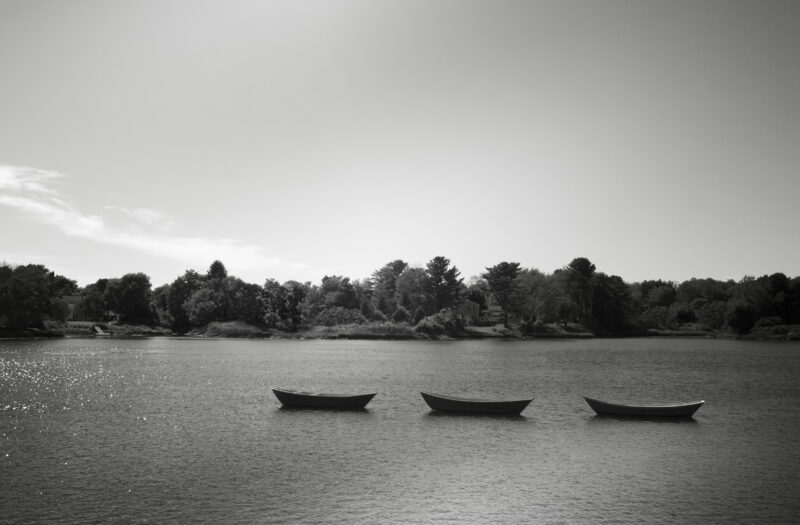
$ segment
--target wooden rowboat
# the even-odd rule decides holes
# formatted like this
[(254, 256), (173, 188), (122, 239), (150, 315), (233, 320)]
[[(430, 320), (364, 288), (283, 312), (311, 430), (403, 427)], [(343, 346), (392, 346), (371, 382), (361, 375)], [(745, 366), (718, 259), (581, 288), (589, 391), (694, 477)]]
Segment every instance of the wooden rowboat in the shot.
[(515, 415), (520, 413), (533, 399), (513, 400), (493, 400), (464, 398), (421, 392), (422, 397), (431, 409), (442, 411), (474, 413)]
[(634, 405), (610, 403), (583, 396), (592, 409), (599, 415), (631, 416), (632, 417), (690, 417), (704, 404), (704, 400), (683, 404), (661, 405)]
[(321, 393), (316, 393), (284, 389), (273, 388), (272, 390), (275, 395), (282, 404), (287, 407), (332, 409), (347, 410), (357, 410), (364, 409), (369, 402), (377, 393), (360, 394), (356, 395)]

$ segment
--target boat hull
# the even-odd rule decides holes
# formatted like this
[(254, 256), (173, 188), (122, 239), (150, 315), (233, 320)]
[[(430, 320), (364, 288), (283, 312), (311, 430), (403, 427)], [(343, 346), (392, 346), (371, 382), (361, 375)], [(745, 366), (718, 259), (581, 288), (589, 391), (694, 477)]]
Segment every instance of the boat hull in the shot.
[(373, 393), (354, 395), (315, 393), (273, 388), (273, 392), (278, 399), (285, 407), (302, 408), (330, 409), (337, 410), (363, 410), (377, 393)]
[(461, 398), (421, 392), (422, 397), (431, 409), (439, 411), (484, 414), (493, 414), (516, 415), (520, 414), (533, 399), (513, 400), (489, 400)]
[(584, 398), (591, 408), (599, 415), (607, 415), (637, 417), (691, 417), (704, 403), (704, 401), (700, 401), (682, 404), (668, 405), (632, 405), (611, 403), (594, 399), (584, 396)]

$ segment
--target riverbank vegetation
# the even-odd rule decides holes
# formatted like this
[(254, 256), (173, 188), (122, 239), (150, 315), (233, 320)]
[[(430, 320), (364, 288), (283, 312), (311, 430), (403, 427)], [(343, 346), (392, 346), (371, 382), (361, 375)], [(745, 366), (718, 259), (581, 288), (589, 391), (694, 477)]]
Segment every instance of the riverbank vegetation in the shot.
[(100, 280), (81, 288), (71, 279), (55, 274), (42, 265), (0, 265), (0, 335), (10, 337), (109, 333), (113, 335), (157, 335), (168, 334), (216, 337), (421, 338), (464, 337), (570, 337), (648, 335), (701, 335), (800, 340), (800, 277), (791, 278), (781, 273), (731, 280), (693, 279), (679, 283), (657, 279), (627, 284), (621, 277), (600, 272), (587, 258), (580, 257), (550, 274), (522, 267), (520, 263), (503, 261), (465, 282), (456, 266), (446, 257), (436, 256), (423, 267), (414, 267), (402, 260), (392, 260), (361, 281), (338, 275), (324, 276), (320, 283), (267, 280), (262, 284), (249, 283), (229, 274), (222, 261), (214, 261), (205, 273), (188, 270), (172, 282), (153, 289), (148, 275), (139, 272)]

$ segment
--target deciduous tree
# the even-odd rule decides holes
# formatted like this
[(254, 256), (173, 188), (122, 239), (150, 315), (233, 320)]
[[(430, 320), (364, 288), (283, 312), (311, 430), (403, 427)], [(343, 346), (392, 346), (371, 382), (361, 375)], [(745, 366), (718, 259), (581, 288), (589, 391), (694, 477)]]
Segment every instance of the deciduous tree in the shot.
[(42, 265), (24, 265), (11, 268), (7, 266), (0, 267), (0, 329), (15, 330), (33, 327), (39, 328), (43, 326), (44, 321), (49, 319), (64, 320), (65, 312), (60, 300), (60, 296), (53, 296), (54, 289), (60, 293), (66, 289), (73, 290), (69, 280), (55, 274)]
[(149, 276), (143, 273), (129, 273), (118, 279), (110, 280), (106, 291), (106, 296), (111, 299), (110, 304), (113, 304), (113, 309), (119, 316), (120, 321), (127, 323), (134, 323), (151, 325), (155, 323), (156, 319)]
[(629, 286), (619, 276), (613, 275), (609, 276), (603, 273), (599, 273), (594, 276), (594, 292), (592, 296), (593, 302), (592, 310), (593, 314), (593, 327), (597, 332), (606, 333), (622, 333), (629, 330), (631, 326), (632, 302)]
[(186, 333), (191, 329), (192, 325), (186, 307), (186, 303), (203, 285), (205, 278), (193, 270), (186, 270), (183, 276), (178, 277), (171, 283), (167, 297), (167, 310), (172, 318), (172, 322), (171, 329), (178, 333)]
[(421, 268), (409, 267), (400, 274), (396, 280), (396, 290), (400, 297), (401, 305), (410, 312), (415, 312), (415, 317), (417, 308), (423, 308), (426, 298), (424, 286), (425, 274), (425, 270)]
[(580, 257), (572, 260), (568, 266), (564, 268), (564, 274), (570, 293), (578, 308), (578, 320), (582, 323), (589, 325), (592, 318), (592, 314), (591, 310), (593, 302), (592, 298), (593, 286), (593, 282), (592, 278), (596, 269), (595, 265), (586, 258)]
[(508, 314), (511, 308), (511, 298), (514, 287), (515, 280), (520, 272), (520, 264), (515, 262), (510, 263), (504, 261), (494, 266), (486, 268), (487, 271), (482, 276), (488, 284), (498, 305), (504, 310), (505, 324), (508, 324)]
[(386, 315), (390, 314), (396, 307), (398, 301), (396, 282), (399, 276), (408, 268), (408, 264), (402, 260), (398, 259), (388, 263), (378, 270), (373, 273), (370, 280), (373, 286), (375, 298), (380, 301), (378, 308)]
[(107, 303), (106, 298), (106, 292), (109, 279), (98, 279), (95, 283), (88, 285), (84, 288), (80, 305), (81, 310), (86, 318), (95, 321), (102, 321), (106, 320), (107, 312), (111, 309)]

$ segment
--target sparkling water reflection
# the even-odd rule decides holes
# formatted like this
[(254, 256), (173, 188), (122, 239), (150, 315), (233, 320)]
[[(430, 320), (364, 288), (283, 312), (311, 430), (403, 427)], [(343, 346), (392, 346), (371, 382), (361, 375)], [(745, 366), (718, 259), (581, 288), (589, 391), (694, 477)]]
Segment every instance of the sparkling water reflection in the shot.
[[(799, 517), (796, 433), (800, 428), (800, 345), (703, 340), (483, 341), (455, 342), (253, 341), (158, 339), (93, 341), (74, 339), (57, 341), (3, 341), (0, 350), (0, 523), (187, 523), (397, 523), (794, 522)], [(692, 420), (634, 420), (594, 416), (581, 395), (645, 402), (707, 400)], [(520, 417), (455, 415), (430, 412), (418, 392), (424, 390), (471, 397), (535, 398)], [(378, 391), (366, 411), (282, 410), (269, 387), (333, 391)]]

